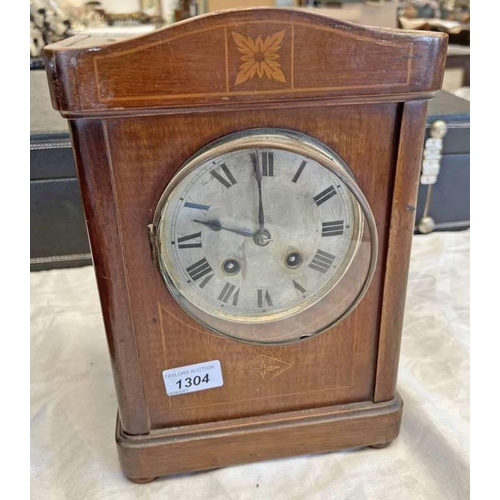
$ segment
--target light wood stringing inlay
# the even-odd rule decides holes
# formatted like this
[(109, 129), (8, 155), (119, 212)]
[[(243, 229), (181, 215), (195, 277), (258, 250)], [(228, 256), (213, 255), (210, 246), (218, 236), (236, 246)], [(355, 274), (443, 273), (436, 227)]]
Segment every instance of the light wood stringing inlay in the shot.
[[(104, 103), (109, 103), (130, 100), (186, 99), (200, 97), (217, 97), (276, 94), (287, 92), (307, 92), (336, 91), (348, 88), (355, 89), (381, 89), (385, 87), (409, 87), (414, 49), (413, 45), (384, 40), (374, 40), (364, 36), (343, 31), (334, 28), (313, 26), (306, 23), (296, 22), (256, 21), (236, 25), (226, 24), (212, 28), (195, 30), (130, 49), (103, 55), (96, 54), (93, 59), (95, 79), (98, 86), (98, 101)], [(221, 31), (224, 57), (224, 62), (221, 68), (210, 68), (215, 73), (220, 74), (221, 69), (224, 74), (217, 91), (204, 92), (180, 92), (134, 95), (128, 91), (125, 95), (119, 95), (113, 90), (103, 87), (103, 82), (109, 83), (106, 75), (107, 63), (110, 59), (129, 56), (137, 52), (143, 51), (191, 37), (212, 32), (215, 40)], [(344, 85), (340, 83), (333, 85), (296, 85), (294, 72), (297, 67), (297, 45), (310, 43), (297, 35), (297, 28), (306, 28), (311, 34), (315, 32), (324, 32), (340, 37), (352, 38), (370, 44), (402, 49), (405, 54), (395, 60), (394, 71), (397, 64), (406, 63), (404, 80), (374, 83), (369, 81), (358, 85)], [(255, 38), (243, 34), (244, 29), (251, 29), (257, 24), (263, 26)], [(287, 71), (282, 64), (284, 55), (283, 50), (285, 44), (289, 44), (287, 58)], [(282, 28), (269, 34), (269, 24)], [(271, 79), (276, 85), (272, 89), (263, 84)], [(232, 81), (231, 73), (237, 63), (237, 75)], [(236, 61), (230, 54), (236, 50), (239, 56)], [(246, 90), (238, 90), (250, 82), (252, 86)], [(212, 50), (217, 50), (217, 44), (213, 44)], [(174, 57), (174, 64), (180, 64)]]

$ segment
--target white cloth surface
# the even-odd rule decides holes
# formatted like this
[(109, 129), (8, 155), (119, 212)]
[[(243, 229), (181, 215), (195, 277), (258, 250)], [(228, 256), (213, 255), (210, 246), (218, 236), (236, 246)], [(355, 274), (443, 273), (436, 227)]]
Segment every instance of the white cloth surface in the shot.
[(31, 496), (32, 500), (104, 499), (111, 500), (146, 499), (277, 500), (320, 499), (379, 500), (461, 500), (469, 497), (469, 231), (415, 236), (413, 246), (398, 385), (405, 404), (400, 436), (386, 449), (359, 449), (270, 461), (160, 479), (145, 485), (132, 484), (121, 474), (114, 442), (116, 401), (94, 274), (92, 267), (31, 273)]

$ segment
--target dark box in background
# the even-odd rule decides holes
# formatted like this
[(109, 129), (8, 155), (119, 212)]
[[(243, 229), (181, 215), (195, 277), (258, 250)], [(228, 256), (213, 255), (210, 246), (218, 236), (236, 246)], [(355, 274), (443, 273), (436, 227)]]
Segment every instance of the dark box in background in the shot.
[[(419, 232), (419, 223), (424, 215), (431, 218), (434, 224), (433, 230), (456, 230), (470, 228), (470, 102), (445, 91), (441, 91), (429, 104), (425, 139), (429, 138), (432, 124), (439, 120), (446, 122), (447, 132), (443, 139), (443, 147), (439, 175), (429, 194), (429, 185), (420, 184), (417, 203), (416, 226), (416, 232)], [(426, 200), (428, 207), (425, 215)]]
[(92, 264), (77, 176), (67, 123), (57, 112), (52, 109), (45, 70), (31, 70), (30, 75), (31, 84), (30, 169), (30, 270), (39, 270), (66, 267), (74, 267)]
[[(31, 75), (30, 191), (31, 195), (31, 231), (30, 266), (32, 271), (88, 265), (92, 264), (80, 193), (67, 124), (51, 106), (45, 70), (32, 70)], [(444, 145), (440, 171), (437, 182), (433, 185), (428, 214), (435, 221), (435, 230), (465, 229), (469, 227), (470, 181), (470, 125), (469, 102), (444, 91), (429, 103), (427, 138), (432, 123), (439, 118), (447, 123), (448, 131), (443, 140)], [(421, 185), (419, 190), (416, 221), (423, 216), (429, 185)]]

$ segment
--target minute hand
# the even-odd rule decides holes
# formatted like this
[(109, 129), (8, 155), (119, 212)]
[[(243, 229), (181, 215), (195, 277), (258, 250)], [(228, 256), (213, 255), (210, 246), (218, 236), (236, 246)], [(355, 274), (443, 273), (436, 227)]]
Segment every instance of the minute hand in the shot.
[(262, 181), (263, 175), (262, 166), (259, 160), (259, 153), (257, 152), (252, 155), (253, 163), (258, 189), (259, 211), (258, 216), (259, 228), (259, 232), (262, 232), (264, 229), (265, 221), (263, 204), (262, 187)]
[(253, 231), (242, 229), (236, 229), (228, 228), (222, 225), (220, 221), (216, 220), (201, 221), (199, 220), (193, 220), (193, 221), (204, 225), (214, 231), (218, 231), (225, 230), (242, 236), (249, 237), (253, 237), (255, 233)]

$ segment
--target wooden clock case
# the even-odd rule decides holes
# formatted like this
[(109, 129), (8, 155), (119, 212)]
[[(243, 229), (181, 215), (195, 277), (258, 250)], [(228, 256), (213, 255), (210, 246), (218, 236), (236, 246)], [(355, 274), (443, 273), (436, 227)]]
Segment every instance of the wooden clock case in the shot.
[[(248, 9), (222, 12), (185, 21), (138, 38), (118, 41), (77, 36), (45, 48), (45, 57), (53, 105), (69, 121), (118, 398), (119, 410), (116, 437), (122, 470), (133, 481), (144, 482), (159, 476), (253, 461), (365, 445), (385, 445), (398, 436), (403, 404), (395, 388), (427, 102), (441, 87), (447, 44), (447, 35), (367, 28), (294, 9)], [(338, 153), (348, 165), (372, 208), (378, 231), (378, 262), (369, 291), (353, 312), (334, 327), (309, 339), (285, 345), (259, 345), (235, 341), (205, 329), (182, 310), (166, 289), (151, 253), (148, 227), (165, 186), (187, 158), (211, 141), (237, 131), (262, 127), (290, 129), (312, 136)], [(220, 359), (224, 378), (224, 387), (172, 397), (167, 396), (161, 375), (164, 369)], [(265, 58), (279, 63), (258, 67)]]

